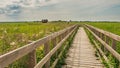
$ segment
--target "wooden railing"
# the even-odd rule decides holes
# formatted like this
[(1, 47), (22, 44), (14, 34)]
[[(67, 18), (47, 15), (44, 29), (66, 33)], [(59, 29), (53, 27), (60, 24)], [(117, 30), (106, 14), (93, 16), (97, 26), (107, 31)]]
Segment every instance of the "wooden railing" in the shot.
[[(28, 55), (28, 63), (27, 61), (28, 65), (28, 68), (39, 68), (43, 67), (44, 64), (46, 68), (50, 68), (50, 59), (51, 57), (62, 45), (71, 34), (75, 32), (78, 26), (76, 25), (74, 25), (58, 32), (52, 33), (54, 34), (49, 35), (46, 37), (40, 39), (36, 41), (31, 43), (19, 48), (7, 53), (0, 56), (0, 68), (3, 68), (9, 66), (9, 64), (13, 64), (12, 63), (26, 55)], [(40, 46), (44, 44), (44, 48), (45, 56), (40, 62), (36, 63), (36, 48), (40, 47)], [(50, 45), (49, 42), (52, 41), (53, 43), (54, 47), (51, 51), (50, 49)], [(55, 67), (56, 63), (57, 65), (58, 57), (53, 64), (52, 67)], [(61, 53), (60, 54), (61, 56)]]
[[(110, 61), (107, 56), (108, 51), (111, 55), (112, 54), (113, 57), (117, 59), (118, 63), (117, 62), (115, 63), (119, 66), (116, 67), (120, 68), (119, 64), (120, 60), (120, 55), (116, 50), (116, 45), (117, 43), (115, 42), (120, 42), (120, 36), (114, 34), (107, 31), (102, 30), (97, 28), (90, 25), (85, 24), (85, 26), (84, 26), (93, 36), (94, 40), (93, 41), (96, 46), (96, 47), (98, 50), (100, 54), (104, 59), (108, 65), (110, 67), (108, 68), (113, 68), (115, 67), (111, 65), (110, 63), (111, 59)], [(99, 41), (100, 45), (98, 43)]]

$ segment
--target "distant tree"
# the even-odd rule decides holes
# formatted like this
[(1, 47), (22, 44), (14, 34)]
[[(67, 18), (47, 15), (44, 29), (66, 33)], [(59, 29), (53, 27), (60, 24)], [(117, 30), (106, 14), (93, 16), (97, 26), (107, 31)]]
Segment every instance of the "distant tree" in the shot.
[(58, 22), (61, 22), (63, 20), (58, 20)]
[(42, 19), (42, 23), (48, 23), (48, 19)]

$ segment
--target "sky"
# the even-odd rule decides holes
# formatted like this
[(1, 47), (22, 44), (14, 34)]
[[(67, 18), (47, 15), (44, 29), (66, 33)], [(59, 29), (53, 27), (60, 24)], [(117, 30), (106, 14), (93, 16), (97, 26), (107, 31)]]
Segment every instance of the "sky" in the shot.
[(120, 21), (120, 0), (0, 0), (0, 21), (40, 21), (41, 19), (56, 20), (66, 20), (83, 21)]

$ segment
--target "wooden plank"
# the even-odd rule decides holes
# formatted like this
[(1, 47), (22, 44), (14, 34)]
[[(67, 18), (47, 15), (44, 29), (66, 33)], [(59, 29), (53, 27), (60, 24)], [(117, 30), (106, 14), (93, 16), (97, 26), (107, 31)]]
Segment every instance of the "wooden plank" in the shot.
[(42, 68), (43, 66), (51, 57), (62, 45), (64, 42), (65, 40), (66, 42), (66, 40), (72, 33), (76, 28), (74, 28), (63, 40), (59, 43), (58, 43), (56, 47), (54, 47), (42, 60), (33, 68)]
[(66, 31), (72, 28), (76, 27), (76, 25), (74, 25), (58, 32), (56, 32), (43, 38), (33, 42), (22, 47), (16, 49), (5, 54), (0, 56), (0, 68), (3, 68), (7, 66), (17, 60), (26, 55), (34, 50), (38, 47), (45, 43), (45, 42), (50, 40), (51, 39), (56, 37), (60, 35)]
[(102, 44), (103, 44), (103, 46), (116, 58), (120, 63), (120, 54), (117, 52), (105, 42), (101, 39), (88, 28), (87, 28), (98, 41)]
[(95, 56), (95, 52), (93, 46), (90, 42), (88, 37), (87, 36), (87, 35), (82, 27), (80, 27), (75, 37), (74, 38), (73, 42), (71, 46), (67, 55), (67, 58), (65, 59), (66, 65), (63, 66), (67, 66), (64, 68), (83, 68), (81, 67), (86, 68), (104, 68), (103, 64), (98, 60), (95, 59), (99, 59)]

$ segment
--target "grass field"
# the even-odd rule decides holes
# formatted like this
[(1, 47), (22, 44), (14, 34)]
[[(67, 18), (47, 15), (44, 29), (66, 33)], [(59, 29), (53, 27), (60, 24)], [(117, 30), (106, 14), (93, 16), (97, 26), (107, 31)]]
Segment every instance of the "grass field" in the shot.
[[(58, 23), (0, 23), (0, 55), (4, 54), (15, 49), (25, 45), (26, 44), (31, 43), (31, 42), (39, 39), (52, 33), (63, 29), (69, 26), (73, 25), (74, 24), (63, 23), (65, 22), (61, 23), (57, 22)], [(28, 68), (26, 67), (27, 61), (27, 56), (24, 57), (18, 60), (9, 66), (8, 68)], [(43, 47), (38, 47), (40, 48), (37, 48), (36, 52), (37, 62), (41, 60), (41, 58), (45, 57), (44, 56), (43, 51)]]
[(103, 22), (101, 23), (87, 23), (98, 28), (111, 32), (115, 34), (120, 35), (120, 23), (111, 22), (110, 24), (110, 22), (108, 23), (104, 22), (106, 23)]
[(41, 38), (49, 34), (62, 29), (67, 27), (73, 24), (61, 23), (49, 23), (45, 24), (39, 23), (3, 23), (5, 24), (1, 23), (0, 26), (0, 55), (10, 51), (17, 48), (29, 43), (36, 40)]

